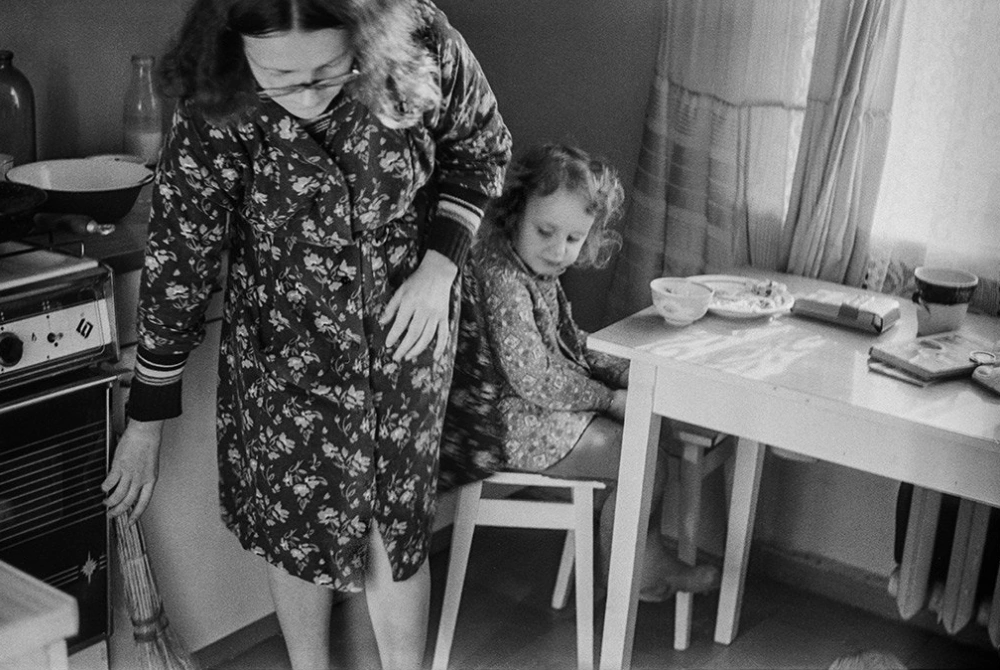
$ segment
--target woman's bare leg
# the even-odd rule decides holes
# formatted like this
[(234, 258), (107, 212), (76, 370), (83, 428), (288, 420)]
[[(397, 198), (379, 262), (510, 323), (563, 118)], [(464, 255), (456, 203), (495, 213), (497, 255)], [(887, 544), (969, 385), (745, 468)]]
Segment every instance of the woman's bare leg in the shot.
[(331, 590), (296, 577), (269, 563), (267, 575), (272, 597), (293, 670), (328, 670), (330, 663), (329, 645), (330, 641), (330, 618), (333, 594)]
[[(593, 477), (611, 481), (612, 485), (607, 488), (601, 510), (598, 533), (600, 553), (600, 586), (606, 585), (609, 571), (616, 501), (616, 487), (622, 442), (622, 423), (606, 417), (596, 417), (583, 433), (575, 446), (561, 461), (547, 469), (546, 473), (554, 476)], [(643, 599), (660, 600), (671, 597), (677, 589), (700, 591), (714, 587), (718, 582), (718, 571), (712, 566), (689, 566), (670, 553), (664, 545), (660, 532), (664, 489), (666, 484), (666, 454), (659, 453), (655, 467), (650, 517), (645, 552), (643, 557), (640, 594)]]
[(428, 561), (424, 562), (415, 575), (404, 581), (397, 582), (393, 580), (391, 567), (382, 537), (373, 523), (370, 539), (368, 570), (366, 577), (366, 598), (376, 640), (384, 670), (415, 670), (421, 667), (425, 650), (429, 616), (430, 590), (431, 583)]

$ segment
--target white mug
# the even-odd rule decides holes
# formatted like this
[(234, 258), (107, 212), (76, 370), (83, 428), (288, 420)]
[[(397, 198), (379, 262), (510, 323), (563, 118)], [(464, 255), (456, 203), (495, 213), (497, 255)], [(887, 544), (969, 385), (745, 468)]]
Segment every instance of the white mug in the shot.
[(969, 303), (978, 283), (978, 276), (964, 271), (948, 268), (918, 267), (914, 273), (916, 288), (913, 298), (917, 311), (917, 335), (922, 336), (955, 330), (960, 327), (967, 312)]
[(946, 304), (917, 301), (917, 332), (918, 336), (930, 335), (959, 329), (967, 312), (968, 303)]

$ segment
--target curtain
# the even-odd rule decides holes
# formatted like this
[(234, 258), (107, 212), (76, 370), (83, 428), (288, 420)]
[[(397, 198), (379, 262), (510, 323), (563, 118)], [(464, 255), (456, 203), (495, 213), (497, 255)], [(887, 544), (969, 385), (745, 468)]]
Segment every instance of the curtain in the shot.
[(819, 0), (669, 0), (665, 3), (658, 59), (646, 113), (641, 152), (623, 234), (624, 245), (616, 266), (604, 315), (614, 321), (650, 304), (648, 282), (657, 276), (708, 273), (743, 264), (776, 269), (780, 260), (781, 238), (805, 110), (810, 67), (819, 13)]
[(617, 263), (604, 316), (612, 321), (649, 305), (648, 281), (657, 276), (709, 273), (744, 264), (856, 284), (865, 282), (877, 194), (886, 152), (904, 6), (903, 0), (670, 0), (666, 1), (658, 60), (647, 110), (641, 152), (623, 235), (624, 245)]
[(970, 309), (1000, 316), (1000, 70), (1000, 3), (995, 0), (965, 0), (953, 2), (911, 0), (906, 7), (895, 94), (892, 128), (882, 182), (875, 209), (871, 248), (865, 281), (869, 288), (908, 296), (912, 291), (913, 268), (922, 264), (955, 266), (977, 274), (981, 278)]
[(809, 91), (809, 100), (782, 244), (782, 269), (790, 273), (860, 286), (864, 277), (876, 200), (887, 147), (904, 4), (901, 0), (826, 1), (821, 6), (816, 49)]

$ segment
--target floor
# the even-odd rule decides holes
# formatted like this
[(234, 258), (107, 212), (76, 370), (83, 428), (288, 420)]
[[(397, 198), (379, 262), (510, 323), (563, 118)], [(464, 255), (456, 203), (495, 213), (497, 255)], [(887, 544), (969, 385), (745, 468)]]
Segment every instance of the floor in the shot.
[[(673, 603), (639, 605), (632, 667), (639, 670), (714, 668), (719, 669), (826, 669), (840, 656), (873, 650), (893, 654), (910, 669), (998, 669), (1000, 660), (994, 650), (956, 644), (952, 639), (892, 621), (781, 584), (751, 579), (747, 584), (739, 635), (729, 647), (713, 643), (715, 595), (698, 596), (695, 601), (695, 617), (691, 648), (681, 653), (672, 649)], [(572, 605), (559, 613), (548, 606), (561, 548), (560, 534), (552, 531), (483, 528), (477, 529), (450, 667), (457, 670), (554, 670), (575, 668), (575, 618)], [(379, 666), (369, 660), (375, 652), (363, 597), (355, 597), (335, 606), (334, 619), (334, 657), (335, 670), (375, 670)], [(274, 637), (212, 670), (287, 670), (289, 665), (281, 637)], [(447, 551), (431, 557), (433, 592), (430, 640), (434, 639), (447, 562)], [(599, 609), (596, 623), (599, 632), (603, 614)], [(424, 667), (430, 668), (430, 649)]]

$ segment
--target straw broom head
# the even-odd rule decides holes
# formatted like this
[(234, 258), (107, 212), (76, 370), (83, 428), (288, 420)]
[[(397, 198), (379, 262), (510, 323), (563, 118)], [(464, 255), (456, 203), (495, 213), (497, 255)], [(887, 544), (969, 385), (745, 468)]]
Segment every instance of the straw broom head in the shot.
[(123, 583), (140, 660), (145, 670), (198, 670), (198, 666), (168, 623), (149, 562), (143, 533), (139, 522), (129, 525), (125, 515), (115, 518), (117, 548)]

